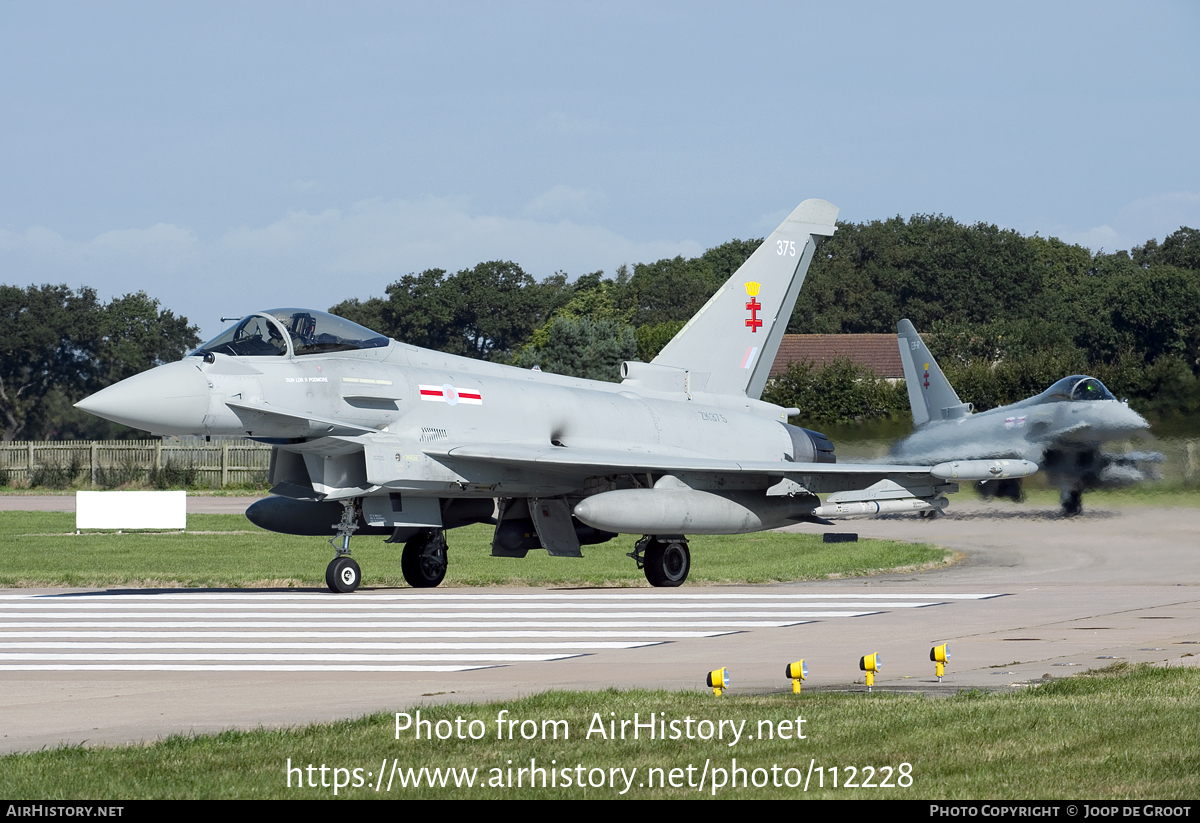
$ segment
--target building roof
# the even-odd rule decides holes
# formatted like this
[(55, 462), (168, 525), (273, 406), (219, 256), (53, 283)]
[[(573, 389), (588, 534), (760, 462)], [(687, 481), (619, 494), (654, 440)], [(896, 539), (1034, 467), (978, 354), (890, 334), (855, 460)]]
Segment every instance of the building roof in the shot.
[(896, 334), (785, 334), (783, 338), (769, 376), (775, 377), (785, 372), (791, 362), (808, 361), (821, 368), (837, 359), (848, 359), (869, 368), (882, 378), (903, 378), (903, 371)]

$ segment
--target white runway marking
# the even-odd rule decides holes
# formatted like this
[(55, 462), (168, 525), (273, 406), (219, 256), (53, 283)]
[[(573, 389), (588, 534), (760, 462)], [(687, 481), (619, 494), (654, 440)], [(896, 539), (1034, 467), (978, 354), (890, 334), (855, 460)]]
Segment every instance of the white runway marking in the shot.
[(372, 671), (451, 672), (528, 662), (554, 661), (605, 650), (633, 649), (681, 639), (711, 637), (752, 629), (796, 626), (810, 621), (869, 616), (887, 610), (932, 607), (949, 601), (992, 598), (998, 594), (801, 594), (553, 591), (530, 594), (441, 594), (413, 592), (356, 596), (269, 592), (211, 592), (199, 591), (150, 593), (108, 591), (54, 595), (0, 594), (0, 628), (6, 641), (0, 652), (0, 671)]

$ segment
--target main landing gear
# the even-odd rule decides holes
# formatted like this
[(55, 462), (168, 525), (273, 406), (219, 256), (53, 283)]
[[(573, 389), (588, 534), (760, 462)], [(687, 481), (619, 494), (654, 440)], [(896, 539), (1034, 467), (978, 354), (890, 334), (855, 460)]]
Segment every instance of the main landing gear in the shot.
[(983, 499), (988, 500), (995, 498), (1008, 499), (1015, 503), (1023, 502), (1024, 494), (1021, 479), (1007, 479), (1005, 480), (996, 480), (982, 481), (977, 485), (977, 489)]
[(690, 553), (686, 538), (681, 535), (653, 536), (645, 536), (635, 544), (634, 552), (627, 555), (635, 560), (639, 569), (643, 570), (647, 580), (653, 587), (679, 587), (686, 581), (690, 568)]
[(433, 529), (420, 532), (405, 543), (401, 558), (401, 570), (406, 581), (414, 588), (429, 588), (438, 586), (444, 578), (447, 570), (447, 544), (443, 529)]

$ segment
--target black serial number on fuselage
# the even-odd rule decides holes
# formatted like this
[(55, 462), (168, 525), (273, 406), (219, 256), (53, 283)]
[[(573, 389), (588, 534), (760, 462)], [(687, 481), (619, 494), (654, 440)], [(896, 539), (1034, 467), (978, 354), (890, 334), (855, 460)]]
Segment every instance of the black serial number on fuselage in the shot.
[(728, 423), (727, 419), (723, 414), (703, 412), (697, 412), (704, 421), (716, 423)]

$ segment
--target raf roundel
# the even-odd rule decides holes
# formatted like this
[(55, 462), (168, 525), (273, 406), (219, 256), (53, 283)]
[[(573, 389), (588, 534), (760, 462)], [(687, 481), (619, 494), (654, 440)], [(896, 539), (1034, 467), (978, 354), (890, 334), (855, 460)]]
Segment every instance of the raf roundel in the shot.
[(427, 385), (419, 385), (420, 399), (427, 401), (444, 402), (452, 406), (460, 404), (473, 405), (483, 405), (482, 392), (478, 390), (451, 386), (449, 383), (441, 386)]

